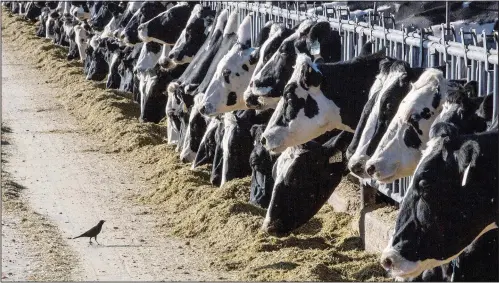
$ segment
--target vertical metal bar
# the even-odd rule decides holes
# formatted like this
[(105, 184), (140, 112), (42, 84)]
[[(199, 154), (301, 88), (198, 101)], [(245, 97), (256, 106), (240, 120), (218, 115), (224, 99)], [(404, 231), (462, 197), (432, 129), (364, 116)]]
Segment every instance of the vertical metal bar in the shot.
[(499, 118), (498, 117), (497, 107), (499, 95), (499, 77), (498, 79), (499, 73), (499, 67), (496, 63), (496, 65), (494, 65), (494, 70), (493, 81), (494, 79), (493, 88), (493, 119), (494, 121)]

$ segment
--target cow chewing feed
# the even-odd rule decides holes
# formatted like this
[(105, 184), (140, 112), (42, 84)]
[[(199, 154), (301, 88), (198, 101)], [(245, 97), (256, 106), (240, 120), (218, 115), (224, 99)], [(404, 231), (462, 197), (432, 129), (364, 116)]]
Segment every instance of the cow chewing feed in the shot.
[(288, 147), (303, 144), (315, 138), (328, 131), (335, 129), (353, 132), (360, 118), (361, 110), (368, 99), (369, 91), (379, 70), (379, 62), (385, 58), (384, 50), (377, 53), (343, 62), (319, 64), (313, 63), (310, 57), (304, 54), (299, 54), (294, 69), (293, 75), (285, 87), (283, 96), (280, 100), (276, 109), (261, 139), (262, 144), (270, 151), (280, 153)]
[(380, 260), (384, 268), (390, 271), (392, 276), (403, 277), (415, 277), (423, 271), (449, 262), (456, 258), (472, 243), (489, 231), (498, 227), (497, 204), (498, 151), (497, 146), (498, 133), (496, 129), (483, 133), (457, 136), (449, 132), (448, 136), (434, 138), (430, 140), (416, 169), (409, 188), (401, 205), (393, 236), (383, 252)]
[(262, 230), (272, 235), (280, 237), (288, 235), (292, 231), (304, 224), (314, 216), (329, 198), (336, 187), (348, 172), (344, 153), (353, 136), (352, 133), (336, 130), (323, 135), (330, 139), (324, 143), (313, 141), (300, 146), (287, 148), (279, 157), (274, 165), (273, 176), (275, 182), (266, 216), (262, 225)]

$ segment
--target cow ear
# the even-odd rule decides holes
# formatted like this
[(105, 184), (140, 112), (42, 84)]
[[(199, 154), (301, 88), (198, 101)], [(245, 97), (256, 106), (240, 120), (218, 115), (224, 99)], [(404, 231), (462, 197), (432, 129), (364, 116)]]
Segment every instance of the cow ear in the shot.
[(308, 87), (312, 86), (316, 87), (320, 86), (320, 85), (322, 81), (322, 76), (319, 69), (317, 67), (313, 62), (312, 66), (309, 65), (306, 70), (304, 75), (302, 81), (303, 84)]
[(475, 169), (478, 157), (480, 153), (480, 147), (476, 141), (466, 141), (460, 148), (457, 153), (457, 158), (459, 167), (459, 171), (463, 173), (461, 185), (466, 186), (469, 182), (472, 177), (474, 169)]
[(470, 81), (465, 84), (463, 88), (468, 97), (477, 97), (478, 95), (478, 82), (476, 81)]

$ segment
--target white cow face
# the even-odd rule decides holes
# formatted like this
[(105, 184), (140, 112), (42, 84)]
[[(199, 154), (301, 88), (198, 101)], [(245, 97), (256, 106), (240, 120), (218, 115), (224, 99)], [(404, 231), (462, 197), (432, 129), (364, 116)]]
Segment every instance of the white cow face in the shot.
[(299, 54), (297, 60), (292, 76), (284, 90), (283, 96), (280, 100), (262, 136), (261, 143), (270, 151), (276, 153), (281, 152), (288, 147), (303, 144), (324, 133), (335, 128), (341, 129), (352, 130), (342, 125), (338, 106), (326, 97), (320, 89), (320, 85), (323, 79), (320, 71), (307, 55)]
[(162, 46), (158, 43), (154, 42), (148, 42), (146, 43), (139, 43), (143, 45), (142, 46), (140, 54), (136, 64), (134, 67), (134, 71), (138, 73), (144, 72), (155, 67), (160, 57), (161, 53)]
[(204, 95), (204, 102), (201, 110), (203, 114), (210, 115), (216, 115), (231, 111), (246, 109), (243, 96), (243, 93), (252, 75), (256, 65), (251, 59), (252, 58), (254, 49), (242, 44), (235, 44), (226, 56), (224, 56), (218, 65), (215, 73)]
[(436, 69), (427, 69), (412, 86), (411, 90), (402, 101), (386, 132), (382, 138), (376, 150), (371, 157), (366, 163), (366, 172), (372, 177), (380, 182), (385, 183), (391, 182), (399, 178), (406, 177), (412, 175), (421, 157), (421, 151), (424, 150), (426, 143), (429, 139), (429, 131), (432, 124), (442, 109), (442, 103), (447, 97), (449, 93), (457, 90), (458, 85), (445, 79), (442, 72)]

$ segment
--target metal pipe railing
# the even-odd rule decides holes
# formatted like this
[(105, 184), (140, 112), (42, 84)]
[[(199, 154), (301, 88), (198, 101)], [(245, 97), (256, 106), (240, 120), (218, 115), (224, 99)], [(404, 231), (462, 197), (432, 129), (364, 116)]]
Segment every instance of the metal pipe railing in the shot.
[[(474, 30), (465, 31), (461, 28), (457, 32), (449, 22), (448, 8), (446, 14), (446, 23), (440, 26), (442, 33), (440, 37), (433, 35), (431, 30), (416, 30), (411, 27), (403, 27), (399, 30), (395, 29), (395, 21), (393, 15), (386, 16), (374, 10), (367, 13), (367, 21), (359, 21), (358, 17), (351, 19), (352, 15), (347, 7), (336, 7), (325, 4), (319, 6), (314, 1), (311, 6), (304, 1), (296, 1), (294, 5), (289, 5), (286, 1), (286, 8), (282, 8), (278, 1), (278, 6), (257, 2), (221, 2), (221, 7), (245, 12), (239, 18), (240, 23), (246, 14), (253, 12), (252, 35), (252, 43), (254, 44), (258, 34), (267, 21), (271, 20), (288, 24), (295, 25), (304, 20), (311, 19), (318, 21), (328, 21), (333, 29), (337, 30), (341, 34), (342, 54), (342, 60), (348, 60), (358, 55), (363, 44), (368, 40), (373, 40), (373, 53), (385, 47), (387, 55), (398, 59), (408, 61), (412, 67), (432, 67), (446, 64), (446, 77), (450, 79), (465, 79), (478, 81), (479, 89), (479, 95), (485, 95), (492, 92), (494, 96), (493, 117), (498, 120), (498, 112), (497, 108), (499, 92), (498, 47), (497, 38), (481, 33), (482, 42), (478, 42), (478, 35)], [(362, 180), (398, 202), (402, 200), (410, 183), (410, 177), (395, 181), (391, 184), (381, 185), (372, 180)], [(391, 29), (386, 23), (387, 19), (392, 21)], [(212, 5), (216, 2), (203, 2), (204, 5)]]

